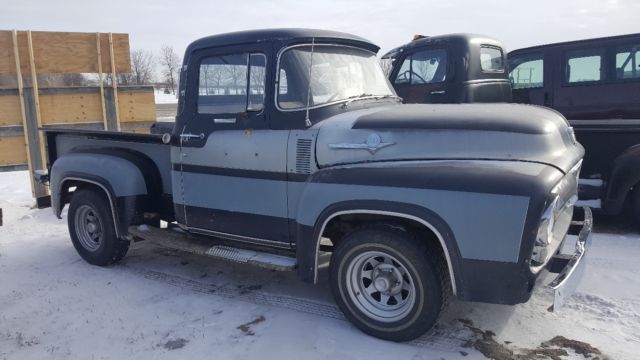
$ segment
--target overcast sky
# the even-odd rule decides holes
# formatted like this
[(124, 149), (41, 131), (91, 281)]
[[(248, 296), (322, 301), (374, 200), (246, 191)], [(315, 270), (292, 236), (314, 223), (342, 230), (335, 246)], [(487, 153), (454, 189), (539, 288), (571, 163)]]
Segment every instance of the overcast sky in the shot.
[(130, 34), (131, 48), (157, 51), (163, 43), (172, 45), (181, 55), (189, 42), (202, 36), (246, 29), (284, 27), (305, 27), (337, 30), (353, 33), (367, 38), (380, 46), (383, 52), (409, 41), (414, 34), (434, 35), (458, 32), (470, 32), (483, 34), (498, 38), (510, 50), (532, 45), (561, 41), (639, 32), (640, 0), (457, 0), (381, 1), (293, 0), (258, 1), (252, 0), (221, 1), (209, 0), (155, 0), (151, 1), (129, 0), (96, 1), (88, 0), (0, 0), (0, 25), (3, 29), (97, 32), (122, 32)]

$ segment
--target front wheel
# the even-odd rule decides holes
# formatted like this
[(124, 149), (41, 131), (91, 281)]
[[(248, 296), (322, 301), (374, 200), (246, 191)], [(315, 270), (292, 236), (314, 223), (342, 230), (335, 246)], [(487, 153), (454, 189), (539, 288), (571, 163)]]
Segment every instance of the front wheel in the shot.
[(330, 265), (330, 276), (332, 291), (338, 305), (350, 321), (367, 334), (391, 341), (408, 341), (418, 337), (427, 331), (435, 324), (446, 301), (447, 289), (444, 288), (441, 271), (438, 267), (438, 260), (428, 251), (425, 241), (420, 241), (411, 234), (389, 226), (378, 225), (357, 230), (346, 236), (340, 243), (332, 257)]
[(68, 228), (73, 245), (81, 257), (90, 264), (104, 266), (118, 261), (126, 255), (130, 242), (119, 239), (116, 235), (113, 218), (110, 205), (106, 197), (96, 191), (89, 189), (80, 189), (74, 193), (69, 206), (68, 217)]

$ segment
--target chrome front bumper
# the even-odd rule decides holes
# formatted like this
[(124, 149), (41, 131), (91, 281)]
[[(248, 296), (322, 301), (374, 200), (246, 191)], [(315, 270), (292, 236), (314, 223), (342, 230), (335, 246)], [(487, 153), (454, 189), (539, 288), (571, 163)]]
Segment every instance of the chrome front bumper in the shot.
[(591, 211), (589, 207), (575, 207), (572, 221), (567, 236), (577, 236), (574, 253), (570, 254), (566, 254), (558, 253), (551, 259), (547, 267), (550, 272), (558, 274), (554, 280), (548, 285), (554, 292), (553, 312), (561, 309), (565, 300), (574, 293), (581, 281), (585, 270), (585, 256), (591, 244), (591, 235), (593, 223), (593, 219)]

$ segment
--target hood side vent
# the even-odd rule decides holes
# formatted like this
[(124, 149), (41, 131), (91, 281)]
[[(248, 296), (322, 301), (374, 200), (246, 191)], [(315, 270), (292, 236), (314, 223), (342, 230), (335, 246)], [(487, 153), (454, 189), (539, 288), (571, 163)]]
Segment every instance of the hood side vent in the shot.
[(299, 174), (311, 174), (311, 151), (312, 139), (298, 139), (296, 146), (296, 161), (295, 172)]

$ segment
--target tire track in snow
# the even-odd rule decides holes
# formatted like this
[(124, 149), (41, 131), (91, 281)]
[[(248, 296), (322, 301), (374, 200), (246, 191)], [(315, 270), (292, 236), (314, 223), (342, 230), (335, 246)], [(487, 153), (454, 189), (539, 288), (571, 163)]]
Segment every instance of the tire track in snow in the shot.
[[(336, 305), (316, 302), (312, 300), (268, 293), (254, 290), (242, 291), (235, 287), (223, 286), (201, 282), (192, 279), (135, 266), (125, 265), (119, 265), (117, 267), (147, 279), (200, 293), (238, 300), (260, 305), (270, 306), (343, 321), (347, 320), (344, 315)], [(469, 338), (464, 331), (457, 329), (442, 329), (437, 327), (419, 338), (406, 343), (414, 346), (423, 347), (446, 351), (458, 351)]]

